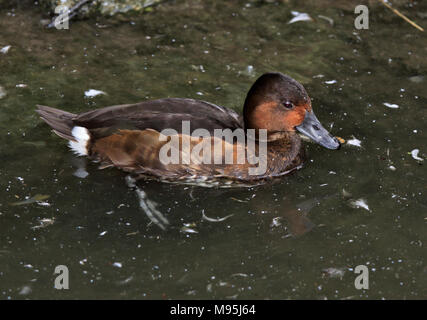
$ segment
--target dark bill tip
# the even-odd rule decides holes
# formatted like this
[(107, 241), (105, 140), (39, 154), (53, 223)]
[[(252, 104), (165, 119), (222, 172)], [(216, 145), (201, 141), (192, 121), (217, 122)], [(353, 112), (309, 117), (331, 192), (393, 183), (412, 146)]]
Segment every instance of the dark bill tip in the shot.
[(301, 125), (295, 127), (298, 131), (305, 135), (315, 142), (326, 148), (336, 150), (340, 148), (340, 143), (337, 138), (333, 137), (321, 124), (313, 112), (307, 111), (303, 122)]

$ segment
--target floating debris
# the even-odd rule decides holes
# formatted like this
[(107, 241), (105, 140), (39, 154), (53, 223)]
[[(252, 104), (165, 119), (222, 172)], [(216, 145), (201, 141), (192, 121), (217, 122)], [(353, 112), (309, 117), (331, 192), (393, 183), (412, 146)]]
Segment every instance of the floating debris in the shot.
[(346, 141), (348, 142), (345, 144), (358, 147), (361, 147), (361, 140), (358, 139), (353, 136), (353, 138)]
[(280, 221), (281, 217), (276, 217), (272, 219), (272, 224), (271, 222), (270, 227), (278, 227), (282, 224), (281, 223)]
[(118, 285), (125, 285), (131, 282), (134, 278), (134, 277), (132, 274), (131, 276), (123, 280), (117, 282)]
[(50, 195), (48, 195), (36, 194), (36, 195), (30, 198), (25, 200), (12, 203), (9, 205), (14, 206), (25, 205), (34, 203), (38, 202), (42, 202), (42, 201), (47, 199), (50, 198)]
[(361, 198), (362, 199), (355, 200), (351, 202), (350, 203), (351, 206), (355, 208), (361, 208), (366, 210), (370, 212), (372, 212), (371, 211), (365, 199)]
[(247, 200), (243, 200), (233, 197), (229, 198), (231, 199), (238, 202), (244, 203), (249, 202)]
[(197, 65), (199, 66), (193, 65), (191, 65), (191, 68), (195, 71), (199, 71), (203, 73), (206, 72), (203, 65)]
[(220, 222), (224, 221), (234, 215), (235, 214), (231, 214), (226, 216), (225, 217), (216, 219), (208, 217), (205, 214), (203, 209), (202, 212), (202, 219), (203, 219), (210, 222)]
[(236, 274), (232, 274), (231, 277), (248, 277), (248, 275), (244, 273), (234, 273)]
[(218, 284), (220, 287), (232, 287), (232, 284), (228, 282), (224, 281), (219, 281)]
[(301, 13), (297, 11), (291, 11), (291, 13), (294, 17), (287, 23), (290, 24), (302, 21), (313, 21), (313, 19), (306, 13)]
[(51, 206), (51, 204), (47, 202), (43, 201), (37, 201), (36, 203), (41, 206), (43, 206), (47, 207)]
[(4, 98), (4, 96), (5, 98), (7, 94), (5, 89), (3, 88), (5, 87), (0, 86), (0, 99)]
[(73, 174), (75, 176), (82, 179), (86, 178), (89, 174), (86, 170), (82, 168), (78, 168)]
[(44, 228), (48, 226), (53, 224), (55, 220), (55, 218), (50, 218), (52, 219), (46, 218), (39, 220), (40, 224), (41, 225), (34, 226), (30, 229), (36, 230), (37, 229)]
[(414, 83), (421, 83), (423, 82), (425, 77), (421, 75), (416, 75), (418, 76), (413, 76), (409, 78), (410, 81)]
[(100, 233), (99, 236), (103, 236), (108, 233), (107, 232), (107, 231), (104, 231)]
[(7, 54), (11, 47), (11, 45), (8, 45), (0, 49), (0, 52), (4, 54)]
[(396, 171), (396, 167), (395, 167), (392, 165), (388, 166), (388, 169), (392, 171)]
[(318, 15), (319, 18), (327, 21), (332, 26), (334, 25), (334, 21), (333, 19), (326, 16), (320, 15)]
[(399, 105), (396, 104), (386, 103), (387, 102), (383, 103), (386, 107), (393, 109), (395, 109), (399, 108)]
[(349, 198), (353, 195), (347, 191), (343, 188), (342, 190), (342, 194), (344, 198)]
[(90, 98), (95, 97), (99, 95), (106, 95), (106, 93), (102, 91), (93, 89), (89, 89), (88, 91), (85, 91), (85, 97)]
[(166, 230), (166, 228), (169, 224), (168, 220), (157, 208), (157, 203), (148, 199), (147, 194), (142, 190), (135, 185), (135, 180), (129, 176), (126, 179), (128, 186), (134, 188), (139, 200), (139, 204), (141, 208), (150, 220), (150, 224), (153, 223), (160, 227), (162, 230)]
[(192, 228), (185, 226), (184, 225), (181, 229), (181, 232), (186, 233), (199, 233), (198, 231)]
[(19, 295), (27, 295), (31, 293), (32, 291), (31, 287), (27, 286), (26, 286), (22, 287), (22, 288), (19, 293)]
[(411, 155), (413, 158), (414, 159), (418, 161), (424, 161), (424, 159), (418, 156), (419, 152), (419, 149), (414, 149), (411, 151)]
[(242, 74), (247, 76), (254, 77), (256, 74), (253, 66), (252, 65), (248, 65), (245, 70), (241, 72), (239, 70), (239, 74)]
[(136, 232), (131, 232), (126, 234), (126, 236), (131, 236), (139, 234), (139, 231), (134, 231)]
[(28, 86), (25, 84), (18, 84), (17, 83), (16, 88), (25, 88)]
[(118, 262), (115, 262), (111, 265), (118, 268), (122, 268), (122, 263)]
[(326, 81), (323, 83), (328, 84), (334, 84), (338, 82), (335, 80), (329, 80), (331, 81)]
[(344, 269), (340, 268), (339, 268), (329, 267), (331, 268), (326, 268), (321, 271), (326, 275), (331, 278), (337, 278), (342, 279), (345, 273)]

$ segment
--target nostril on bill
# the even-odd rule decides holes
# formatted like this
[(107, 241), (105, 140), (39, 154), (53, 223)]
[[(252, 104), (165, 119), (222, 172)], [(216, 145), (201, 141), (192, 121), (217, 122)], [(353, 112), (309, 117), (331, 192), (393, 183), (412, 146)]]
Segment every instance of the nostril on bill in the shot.
[(312, 125), (313, 129), (315, 129), (317, 131), (321, 130), (320, 129), (317, 125)]

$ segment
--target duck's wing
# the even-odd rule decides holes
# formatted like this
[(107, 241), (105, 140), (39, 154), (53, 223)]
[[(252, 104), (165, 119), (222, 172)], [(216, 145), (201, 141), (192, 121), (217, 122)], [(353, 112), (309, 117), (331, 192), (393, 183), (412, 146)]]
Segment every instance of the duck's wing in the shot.
[[(57, 134), (66, 139), (70, 140), (69, 144), (72, 150), (79, 155), (85, 155), (101, 162), (102, 167), (114, 166), (130, 172), (143, 173), (172, 178), (183, 177), (190, 175), (199, 175), (226, 174), (221, 171), (221, 167), (191, 163), (187, 165), (176, 163), (165, 164), (160, 157), (160, 151), (171, 138), (165, 136), (177, 136), (180, 142), (174, 148), (181, 157), (188, 157), (194, 146), (199, 143), (201, 138), (189, 136), (194, 130), (201, 128), (213, 133), (215, 129), (229, 129), (233, 130), (242, 128), (242, 121), (238, 114), (232, 110), (202, 101), (187, 99), (162, 99), (135, 104), (112, 106), (76, 115), (61, 110), (39, 105), (37, 111), (43, 120), (47, 122)], [(245, 147), (221, 140), (223, 150), (230, 149), (232, 154), (236, 153), (234, 149)], [(181, 149), (183, 139), (191, 141), (189, 150)], [(183, 121), (188, 121), (190, 126), (189, 132), (183, 132)], [(163, 129), (174, 129), (176, 133), (168, 133), (162, 134)]]
[(73, 118), (74, 124), (88, 129), (94, 137), (105, 137), (119, 130), (139, 130), (152, 129), (160, 132), (165, 129), (173, 129), (178, 133), (182, 133), (183, 121), (189, 121), (190, 131), (200, 128), (206, 129), (212, 134), (214, 129), (224, 129), (228, 128), (232, 130), (239, 128), (243, 128), (243, 122), (240, 116), (233, 110), (206, 102), (190, 99), (168, 98), (132, 104), (112, 106), (91, 111), (80, 114)]

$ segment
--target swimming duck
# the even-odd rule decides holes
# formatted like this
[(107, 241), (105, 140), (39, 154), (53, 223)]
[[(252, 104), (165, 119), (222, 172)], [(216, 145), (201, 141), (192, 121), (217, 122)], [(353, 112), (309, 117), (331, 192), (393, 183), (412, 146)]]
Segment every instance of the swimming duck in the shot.
[[(183, 98), (169, 98), (124, 105), (111, 106), (77, 114), (45, 106), (38, 105), (37, 112), (59, 137), (69, 140), (69, 147), (79, 156), (87, 156), (93, 160), (101, 163), (101, 168), (116, 167), (142, 177), (151, 176), (166, 181), (215, 181), (254, 182), (273, 177), (281, 176), (301, 167), (304, 160), (304, 151), (299, 133), (303, 134), (324, 147), (330, 149), (339, 149), (340, 143), (321, 124), (313, 112), (310, 98), (302, 85), (290, 77), (281, 73), (266, 73), (257, 79), (250, 89), (245, 99), (242, 116), (228, 108), (203, 101)], [(245, 135), (246, 140), (239, 140), (239, 132)], [(173, 155), (178, 156), (178, 161), (171, 161)], [(222, 132), (223, 136), (218, 136), (217, 132)], [(232, 133), (231, 140), (226, 136)], [(245, 157), (239, 158), (242, 153)]]

